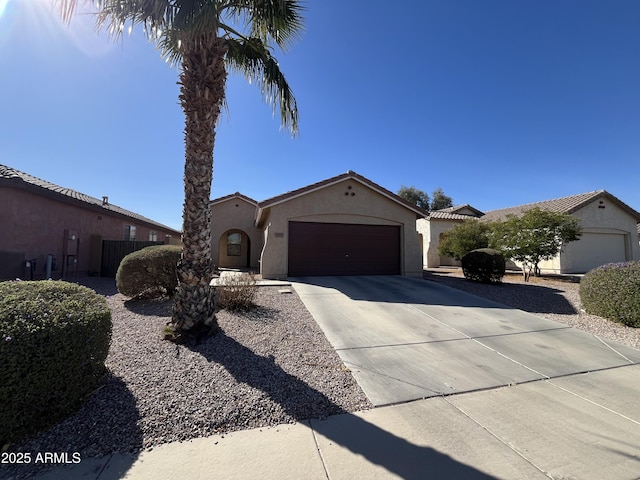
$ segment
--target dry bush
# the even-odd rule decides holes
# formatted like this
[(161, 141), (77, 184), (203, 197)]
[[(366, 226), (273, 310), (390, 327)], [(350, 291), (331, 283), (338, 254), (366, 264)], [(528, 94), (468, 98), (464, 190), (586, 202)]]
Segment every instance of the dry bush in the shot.
[(254, 276), (246, 273), (236, 275), (232, 275), (221, 277), (220, 281), (216, 288), (216, 296), (218, 305), (222, 308), (231, 311), (249, 310), (255, 306), (255, 299), (258, 287)]

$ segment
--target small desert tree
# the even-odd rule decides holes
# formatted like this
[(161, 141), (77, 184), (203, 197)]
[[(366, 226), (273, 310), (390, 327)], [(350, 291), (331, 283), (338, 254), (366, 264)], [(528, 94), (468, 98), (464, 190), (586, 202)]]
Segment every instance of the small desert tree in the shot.
[(397, 194), (409, 202), (427, 211), (430, 209), (430, 204), (429, 195), (425, 192), (414, 187), (413, 186), (409, 187), (402, 185)]
[(465, 255), (473, 250), (489, 247), (489, 239), (488, 235), (490, 228), (490, 224), (481, 222), (475, 219), (469, 219), (457, 225), (450, 230), (444, 233), (438, 248), (440, 255), (452, 257), (459, 261)]
[(526, 282), (532, 273), (536, 276), (540, 276), (539, 261), (549, 260), (556, 256), (567, 243), (579, 240), (581, 229), (578, 220), (570, 215), (562, 213), (544, 210), (537, 207), (527, 210), (522, 216), (509, 216), (506, 220), (492, 223), (489, 241), (490, 246), (502, 252), (507, 257), (522, 264), (524, 278)]

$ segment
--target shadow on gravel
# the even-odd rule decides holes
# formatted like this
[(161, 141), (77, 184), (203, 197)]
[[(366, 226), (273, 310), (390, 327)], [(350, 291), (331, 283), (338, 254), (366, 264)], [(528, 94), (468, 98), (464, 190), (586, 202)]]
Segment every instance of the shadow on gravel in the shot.
[(85, 277), (70, 278), (65, 280), (71, 282), (80, 284), (95, 290), (98, 294), (106, 296), (114, 295), (118, 293), (115, 278), (107, 277), (90, 277)]
[(133, 313), (148, 316), (156, 316), (163, 317), (170, 316), (173, 304), (171, 298), (164, 297), (159, 299), (148, 299), (134, 300), (130, 299), (123, 302), (125, 308)]
[[(107, 374), (100, 386), (93, 392), (77, 412), (50, 429), (34, 436), (17, 445), (10, 447), (9, 452), (31, 453), (31, 464), (15, 466), (9, 468), (5, 465), (0, 466), (0, 478), (29, 479), (48, 470), (53, 470), (47, 478), (73, 478), (73, 474), (87, 462), (90, 457), (102, 457), (117, 452), (125, 454), (119, 461), (118, 470), (124, 473), (130, 468), (143, 445), (143, 434), (137, 423), (140, 417), (135, 398), (120, 378)], [(38, 453), (47, 452), (66, 453), (70, 459), (75, 452), (80, 454), (80, 464), (56, 465), (35, 462)], [(96, 461), (97, 474), (86, 478), (96, 478), (105, 465)], [(61, 450), (62, 444), (66, 447)]]
[[(330, 415), (343, 414), (344, 428), (335, 428), (335, 421), (314, 421), (312, 426), (308, 423), (303, 423), (333, 442), (405, 479), (423, 479), (426, 472), (438, 472), (447, 478), (482, 479), (494, 478), (433, 449), (413, 444), (364, 420), (357, 416), (346, 412), (325, 395), (285, 371), (269, 356), (265, 357), (258, 355), (221, 331), (214, 337), (191, 349), (202, 355), (210, 362), (221, 364), (239, 382), (245, 383), (263, 392), (282, 407), (294, 419), (301, 422), (310, 418), (322, 419)], [(310, 417), (308, 404), (314, 406)], [(307, 407), (301, 408), (304, 403)]]
[(481, 284), (467, 280), (463, 278), (438, 275), (425, 272), (424, 279), (482, 297), (514, 308), (532, 313), (542, 313), (572, 315), (578, 313), (571, 303), (562, 295), (562, 291), (551, 287), (529, 284), (502, 283), (498, 284)]
[(257, 322), (264, 323), (268, 323), (275, 318), (278, 311), (277, 309), (261, 306), (254, 306), (249, 310), (245, 310), (233, 311), (232, 313), (238, 316), (247, 320)]

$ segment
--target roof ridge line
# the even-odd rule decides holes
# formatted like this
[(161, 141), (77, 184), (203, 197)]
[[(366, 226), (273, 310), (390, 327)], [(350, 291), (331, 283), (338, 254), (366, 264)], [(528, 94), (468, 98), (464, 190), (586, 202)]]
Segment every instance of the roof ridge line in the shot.
[(568, 195), (560, 197), (544, 200), (517, 205), (510, 206), (487, 211), (486, 214), (493, 212), (510, 209), (528, 207), (526, 206), (535, 205), (557, 201), (580, 196), (592, 194), (609, 193), (605, 189), (601, 189), (588, 192), (585, 192), (572, 195)]

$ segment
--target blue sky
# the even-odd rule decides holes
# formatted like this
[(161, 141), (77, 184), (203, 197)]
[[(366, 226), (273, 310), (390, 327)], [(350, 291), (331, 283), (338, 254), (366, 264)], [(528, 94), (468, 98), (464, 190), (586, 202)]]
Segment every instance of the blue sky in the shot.
[[(640, 3), (635, 0), (530, 0), (430, 0), (403, 2), (389, 9), (389, 1), (306, 1), (306, 32), (290, 52), (276, 54), (296, 96), (300, 112), (300, 135), (293, 140), (262, 100), (257, 87), (232, 74), (227, 87), (228, 109), (217, 128), (212, 198), (239, 191), (259, 201), (353, 169), (393, 192), (404, 184), (430, 192), (440, 186), (457, 204), (468, 203), (483, 211), (603, 189), (640, 211)], [(69, 27), (61, 24), (49, 0), (0, 0), (0, 163), (99, 198), (107, 194), (111, 202), (175, 228), (182, 226), (183, 116), (178, 104), (177, 69), (169, 67), (138, 30), (114, 44), (105, 33), (95, 34), (90, 16), (78, 16)]]

